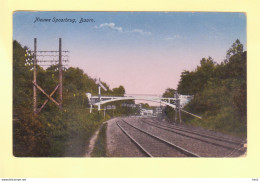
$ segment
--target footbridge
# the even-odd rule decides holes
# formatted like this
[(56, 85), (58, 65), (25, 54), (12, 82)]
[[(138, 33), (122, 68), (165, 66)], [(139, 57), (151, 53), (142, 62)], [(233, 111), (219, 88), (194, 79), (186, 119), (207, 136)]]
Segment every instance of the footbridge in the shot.
[(90, 108), (90, 113), (92, 112), (93, 106), (97, 106), (99, 112), (101, 109), (101, 105), (117, 101), (133, 100), (137, 100), (154, 102), (169, 106), (176, 110), (176, 115), (175, 113), (176, 118), (174, 119), (177, 119), (177, 114), (179, 115), (180, 123), (181, 121), (181, 116), (180, 112), (182, 111), (195, 117), (202, 119), (201, 117), (183, 110), (182, 108), (193, 99), (193, 95), (181, 95), (176, 92), (174, 96), (174, 97), (153, 96), (149, 95), (132, 95), (116, 96), (101, 96), (101, 88), (105, 90), (106, 92), (106, 87), (104, 87), (99, 79), (96, 83), (98, 84), (98, 96), (94, 96), (93, 97), (91, 93), (86, 93), (87, 96), (89, 100)]
[(154, 102), (169, 106), (175, 109), (179, 106), (182, 108), (182, 107), (190, 101), (193, 97), (194, 96), (186, 95), (179, 95), (175, 97), (171, 98), (169, 97), (165, 97), (157, 96), (159, 97), (153, 96), (131, 96), (127, 95), (119, 97), (120, 96), (93, 96), (89, 93), (87, 93), (87, 96), (89, 100), (91, 108), (92, 110), (93, 105), (98, 106), (98, 110), (100, 110), (101, 105), (104, 104), (117, 101), (130, 100), (138, 100)]
[(180, 111), (184, 112), (200, 119), (201, 119), (201, 117), (188, 112), (182, 109), (183, 107), (193, 99), (193, 96), (191, 95), (185, 95), (175, 94), (175, 96), (173, 97), (152, 96), (133, 96), (129, 95), (119, 96), (100, 96), (102, 95), (97, 96), (93, 96), (89, 93), (87, 93), (87, 96), (89, 100), (90, 106), (90, 112), (92, 112), (93, 106), (97, 106), (99, 111), (101, 110), (101, 105), (117, 101), (132, 100), (138, 100), (154, 102), (162, 104), (168, 106), (172, 107), (176, 112), (176, 116), (179, 115), (179, 118), (181, 122), (181, 118)]

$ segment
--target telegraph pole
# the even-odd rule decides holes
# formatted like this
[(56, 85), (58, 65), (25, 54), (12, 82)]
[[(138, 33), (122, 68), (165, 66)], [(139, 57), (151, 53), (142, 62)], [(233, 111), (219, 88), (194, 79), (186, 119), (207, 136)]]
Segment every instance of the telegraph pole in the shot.
[(60, 108), (62, 108), (62, 82), (63, 84), (62, 79), (62, 40), (63, 39), (59, 38), (59, 97), (60, 101), (59, 99), (60, 104)]
[(180, 98), (178, 101), (179, 104), (178, 105), (179, 119), (181, 124), (182, 123), (181, 114), (180, 108), (181, 110), (180, 105)]
[(176, 99), (176, 103), (175, 116), (175, 122), (177, 122), (177, 118), (179, 114), (179, 119), (180, 123), (182, 123), (180, 109), (180, 101), (178, 93), (176, 91), (175, 95)]
[[(63, 90), (63, 73), (62, 71), (63, 67), (62, 62), (68, 62), (68, 55), (65, 53), (69, 53), (69, 51), (62, 51), (62, 40), (63, 39), (59, 38), (59, 50), (57, 51), (53, 50), (47, 51), (38, 51), (37, 48), (37, 40), (38, 39), (34, 38), (34, 42), (33, 67), (33, 82), (32, 80), (33, 86), (33, 111), (35, 115), (39, 113), (47, 103), (49, 100), (56, 104), (59, 108), (62, 108), (62, 104), (63, 98), (62, 94)], [(46, 93), (46, 92), (41, 86), (37, 84), (37, 76), (36, 78), (37, 72), (37, 64), (40, 66), (49, 66), (48, 63), (53, 63), (58, 64), (59, 78), (59, 82), (58, 84), (50, 94)], [(46, 95), (47, 99), (45, 101), (39, 109), (37, 107), (37, 89)], [(52, 97), (55, 93), (55, 92), (59, 90), (59, 101), (57, 101)], [(66, 58), (64, 61), (64, 57), (67, 57), (67, 61)], [(37, 61), (37, 56), (37, 54), (39, 58)], [(42, 62), (45, 65), (41, 65)]]
[(175, 111), (175, 121), (177, 124), (177, 115), (178, 103), (177, 92), (175, 92), (175, 98), (176, 98), (175, 102), (176, 106)]
[(35, 84), (37, 84), (36, 69), (37, 62), (36, 58), (37, 46), (37, 40), (38, 39), (34, 38), (34, 53), (33, 62), (34, 66), (33, 68), (34, 72), (33, 76), (34, 75), (33, 80), (34, 84), (33, 87), (33, 111), (35, 115), (37, 112), (37, 92), (36, 92), (37, 90)]

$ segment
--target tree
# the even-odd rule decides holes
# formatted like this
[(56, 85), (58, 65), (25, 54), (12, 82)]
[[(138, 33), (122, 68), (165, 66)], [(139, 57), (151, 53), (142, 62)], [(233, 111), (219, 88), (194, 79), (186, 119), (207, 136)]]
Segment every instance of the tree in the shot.
[(192, 95), (194, 95), (202, 91), (207, 82), (213, 77), (214, 77), (216, 66), (216, 64), (211, 57), (206, 58), (202, 58), (200, 61), (200, 65), (198, 66), (197, 66), (196, 70), (192, 71), (191, 72), (186, 70), (181, 73), (181, 77), (179, 82), (177, 90), (178, 90), (178, 93)]
[(226, 58), (225, 62), (227, 62), (231, 56), (238, 54), (242, 54), (243, 52), (243, 44), (240, 43), (239, 39), (237, 39), (232, 45), (232, 47), (227, 51)]
[(163, 94), (163, 97), (172, 97), (170, 98), (174, 97), (176, 90), (171, 88), (167, 88)]
[(112, 91), (114, 95), (119, 96), (124, 96), (125, 92), (125, 88), (121, 85), (117, 88), (113, 88)]

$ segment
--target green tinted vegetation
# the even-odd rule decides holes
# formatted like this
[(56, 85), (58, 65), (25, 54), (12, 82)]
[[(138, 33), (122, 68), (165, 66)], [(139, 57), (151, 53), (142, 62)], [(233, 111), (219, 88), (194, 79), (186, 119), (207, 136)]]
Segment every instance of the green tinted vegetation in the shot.
[[(246, 73), (246, 51), (243, 51), (243, 46), (238, 39), (236, 41), (228, 51), (226, 59), (220, 64), (215, 63), (211, 57), (202, 59), (199, 66), (193, 71), (183, 71), (177, 89), (178, 93), (185, 95), (194, 95), (194, 98), (184, 109), (194, 114), (202, 116), (202, 120), (193, 117), (182, 112), (182, 116), (185, 123), (220, 131), (245, 137), (247, 130), (247, 96)], [(168, 107), (166, 107), (165, 112), (171, 120), (174, 116), (174, 111)], [(175, 90), (169, 89), (164, 93), (164, 97), (173, 96)]]
[[(71, 67), (63, 71), (63, 104), (61, 110), (50, 100), (37, 116), (33, 116), (32, 97), (33, 99), (33, 86), (32, 82), (33, 78), (32, 63), (25, 61), (28, 56), (26, 53), (26, 47), (22, 47), (16, 40), (13, 43), (13, 155), (21, 157), (40, 157), (53, 156), (57, 157), (66, 156), (83, 156), (85, 152), (88, 142), (91, 136), (100, 125), (106, 120), (114, 116), (119, 116), (132, 113), (134, 111), (130, 108), (121, 107), (122, 102), (116, 102), (109, 105), (116, 105), (117, 110), (107, 110), (104, 118), (104, 113), (94, 110), (90, 115), (88, 100), (86, 93), (88, 92), (97, 95), (98, 91), (98, 87), (94, 80), (80, 69)], [(57, 64), (47, 68), (46, 70), (37, 65), (37, 84), (43, 88), (46, 92), (50, 94), (58, 84), (58, 75)], [(125, 91), (123, 86), (110, 90), (106, 83), (102, 83), (108, 90), (106, 91), (102, 90), (102, 95), (124, 95)], [(44, 94), (37, 90), (37, 103), (38, 109), (47, 98)], [(52, 97), (58, 101), (58, 90)], [(130, 104), (134, 101), (128, 101)]]
[(104, 123), (102, 126), (98, 135), (97, 141), (96, 141), (93, 152), (92, 151), (91, 156), (96, 157), (105, 157), (107, 156), (106, 147), (106, 135), (107, 123)]
[[(170, 118), (168, 119), (172, 121), (175, 119), (175, 112), (172, 107), (168, 106), (166, 106), (163, 111), (163, 113), (168, 117), (166, 118)], [(163, 97), (174, 97), (176, 90), (174, 89), (169, 88), (163, 93)]]

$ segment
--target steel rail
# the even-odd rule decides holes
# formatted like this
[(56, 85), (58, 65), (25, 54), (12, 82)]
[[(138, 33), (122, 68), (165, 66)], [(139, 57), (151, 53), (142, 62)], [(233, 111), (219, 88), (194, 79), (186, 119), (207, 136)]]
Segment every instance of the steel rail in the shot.
[(118, 121), (116, 121), (116, 123), (118, 126), (122, 131), (123, 132), (128, 136), (131, 140), (132, 141), (140, 148), (142, 152), (144, 152), (147, 156), (152, 157), (153, 157), (143, 146), (142, 148), (142, 144), (141, 146), (129, 133), (128, 134), (126, 130), (121, 127), (118, 123)]
[(243, 147), (244, 149), (244, 144), (246, 143), (242, 143), (235, 148), (234, 149), (229, 155), (228, 155), (224, 157), (229, 157), (233, 155), (234, 153), (239, 152)]
[[(176, 130), (185, 132), (194, 134), (205, 137), (209, 137), (208, 138), (220, 141), (225, 142), (232, 144), (238, 145), (242, 143), (241, 142), (233, 140), (228, 139), (227, 141), (225, 138), (215, 137), (207, 134), (203, 134), (195, 131), (191, 131), (186, 129), (173, 127), (171, 126), (170, 128), (165, 125), (159, 124), (158, 125), (169, 128), (170, 129), (174, 129)], [(156, 124), (158, 123), (156, 123), (152, 121), (151, 121), (152, 123)], [(145, 122), (147, 121), (142, 121)]]
[[(148, 123), (144, 122), (147, 124), (149, 124), (155, 127), (166, 130), (172, 132), (176, 134), (180, 134), (179, 135), (187, 137), (193, 139), (197, 140), (210, 144), (221, 147), (231, 150), (235, 149), (233, 148), (235, 147), (231, 147), (217, 143), (212, 142), (205, 140), (204, 140), (200, 138), (198, 138), (191, 136), (181, 133), (180, 133), (168, 128), (164, 128)], [(240, 153), (244, 153), (244, 151), (240, 150), (239, 151)]]
[(201, 157), (195, 153), (189, 151), (170, 142), (152, 134), (145, 131), (123, 120), (121, 120), (130, 126), (150, 136), (158, 140), (160, 140), (160, 141), (173, 147), (182, 153), (183, 153), (188, 156), (195, 157)]

